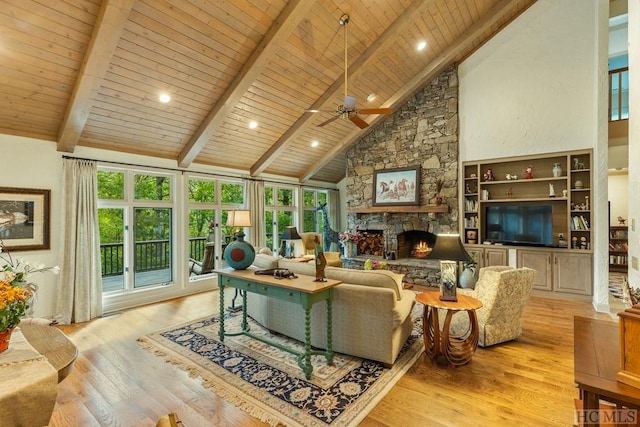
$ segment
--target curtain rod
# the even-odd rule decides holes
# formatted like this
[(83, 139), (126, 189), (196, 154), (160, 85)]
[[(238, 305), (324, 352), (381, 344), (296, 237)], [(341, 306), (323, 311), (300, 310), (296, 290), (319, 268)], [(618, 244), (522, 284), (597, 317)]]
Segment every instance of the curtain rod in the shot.
[(324, 187), (317, 185), (309, 185), (269, 179), (259, 179), (252, 177), (239, 174), (237, 175), (226, 175), (217, 173), (194, 171), (186, 169), (144, 165), (138, 164), (95, 159), (78, 157), (66, 155), (62, 155), (62, 158), (67, 159), (95, 161), (100, 163), (104, 163), (125, 166), (154, 169), (165, 171), (170, 171), (179, 172), (184, 174), (185, 172), (210, 176), (224, 178), (238, 178), (253, 181), (261, 181), (269, 183), (292, 185), (297, 185), (301, 187), (307, 187), (327, 190), (338, 191), (337, 189)]

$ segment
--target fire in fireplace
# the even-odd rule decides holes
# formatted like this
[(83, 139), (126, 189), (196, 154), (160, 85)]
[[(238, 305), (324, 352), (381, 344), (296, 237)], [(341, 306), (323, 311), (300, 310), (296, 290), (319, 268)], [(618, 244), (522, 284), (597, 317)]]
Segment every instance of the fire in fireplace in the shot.
[(397, 239), (398, 252), (397, 255), (398, 259), (407, 258), (417, 258), (422, 259), (426, 258), (435, 244), (436, 236), (435, 234), (421, 230), (410, 230), (398, 234)]
[(411, 252), (411, 257), (415, 258), (422, 259), (426, 258), (428, 256), (432, 249), (433, 248), (429, 247), (428, 243), (424, 241), (419, 241), (414, 247), (412, 251)]

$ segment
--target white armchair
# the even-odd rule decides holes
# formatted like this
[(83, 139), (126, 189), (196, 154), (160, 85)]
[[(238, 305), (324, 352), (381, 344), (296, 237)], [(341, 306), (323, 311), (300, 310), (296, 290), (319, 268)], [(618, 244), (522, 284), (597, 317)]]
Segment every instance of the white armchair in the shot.
[[(475, 289), (459, 289), (459, 293), (469, 295), (481, 301), (483, 305), (477, 312), (479, 331), (479, 346), (484, 347), (515, 339), (522, 334), (522, 317), (523, 311), (533, 286), (536, 271), (529, 268), (514, 268), (505, 266), (481, 267)], [(462, 335), (469, 327), (468, 317), (457, 314), (453, 317), (450, 331), (452, 335)], [(439, 313), (440, 317), (444, 320), (443, 313)]]

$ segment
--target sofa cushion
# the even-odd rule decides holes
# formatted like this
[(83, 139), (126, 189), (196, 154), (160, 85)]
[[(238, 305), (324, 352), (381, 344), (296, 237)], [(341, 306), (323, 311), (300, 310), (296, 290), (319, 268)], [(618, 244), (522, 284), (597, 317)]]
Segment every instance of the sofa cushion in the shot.
[(403, 274), (399, 274), (388, 270), (357, 270), (334, 267), (326, 267), (325, 272), (327, 279), (339, 280), (345, 283), (367, 286), (379, 287), (391, 289), (395, 292), (397, 301), (401, 299), (401, 292), (403, 288), (402, 284)]
[(271, 269), (278, 268), (278, 257), (276, 257), (262, 253), (257, 253), (255, 259), (253, 262), (254, 266), (260, 269)]

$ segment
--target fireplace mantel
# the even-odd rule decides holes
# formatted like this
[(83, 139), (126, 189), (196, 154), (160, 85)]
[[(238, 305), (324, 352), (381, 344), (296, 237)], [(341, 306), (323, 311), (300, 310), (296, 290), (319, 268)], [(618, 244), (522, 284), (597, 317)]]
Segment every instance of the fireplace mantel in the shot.
[(346, 213), (357, 214), (384, 213), (449, 213), (449, 207), (445, 205), (428, 205), (424, 206), (387, 206), (365, 207), (346, 207)]

